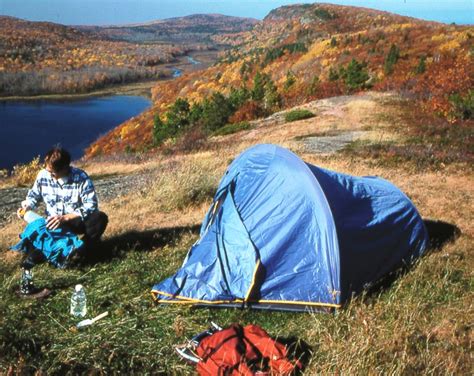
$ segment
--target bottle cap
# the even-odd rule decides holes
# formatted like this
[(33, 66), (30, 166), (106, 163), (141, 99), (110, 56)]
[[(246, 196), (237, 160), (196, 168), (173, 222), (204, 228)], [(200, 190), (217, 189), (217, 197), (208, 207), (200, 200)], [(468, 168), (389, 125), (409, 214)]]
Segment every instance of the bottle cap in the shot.
[(75, 287), (75, 291), (78, 292), (83, 289), (83, 286), (81, 284), (77, 284)]

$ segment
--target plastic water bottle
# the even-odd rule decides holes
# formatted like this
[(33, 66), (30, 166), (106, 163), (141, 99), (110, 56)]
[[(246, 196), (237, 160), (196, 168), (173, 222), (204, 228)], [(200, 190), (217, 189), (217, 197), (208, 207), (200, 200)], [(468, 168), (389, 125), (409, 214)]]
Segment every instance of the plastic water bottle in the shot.
[(28, 223), (30, 223), (38, 219), (42, 218), (42, 217), (33, 211), (29, 210), (30, 211), (26, 211), (23, 217), (24, 220)]
[(87, 311), (86, 300), (86, 296), (85, 291), (82, 285), (79, 284), (75, 286), (75, 290), (73, 293), (71, 297), (70, 314), (76, 317), (83, 317), (86, 315)]
[(26, 295), (30, 294), (32, 293), (34, 288), (33, 285), (33, 275), (30, 269), (27, 269), (23, 268), (20, 283), (20, 293)]

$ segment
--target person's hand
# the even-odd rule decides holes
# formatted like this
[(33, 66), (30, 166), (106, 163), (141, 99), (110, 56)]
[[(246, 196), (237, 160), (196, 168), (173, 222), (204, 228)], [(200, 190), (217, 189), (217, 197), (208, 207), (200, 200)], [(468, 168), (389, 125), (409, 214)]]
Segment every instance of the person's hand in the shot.
[(66, 220), (65, 216), (59, 215), (50, 217), (47, 219), (46, 228), (50, 230), (54, 230), (61, 226)]
[(27, 211), (30, 210), (31, 210), (31, 208), (28, 204), (28, 202), (29, 201), (25, 200), (21, 202), (21, 207), (17, 210), (17, 214), (18, 218), (22, 219)]
[(32, 209), (29, 205), (27, 200), (25, 200), (21, 202), (21, 207), (25, 212)]
[(18, 217), (18, 218), (22, 219), (23, 218), (25, 213), (26, 213), (26, 211), (22, 206), (20, 209), (19, 207), (16, 213)]

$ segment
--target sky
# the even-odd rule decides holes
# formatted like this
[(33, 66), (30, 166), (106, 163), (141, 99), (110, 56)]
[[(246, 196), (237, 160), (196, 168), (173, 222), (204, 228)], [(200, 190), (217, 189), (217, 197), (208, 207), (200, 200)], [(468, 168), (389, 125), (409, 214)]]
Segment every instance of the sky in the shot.
[[(235, 16), (250, 17), (261, 19), (273, 9), (283, 5), (299, 3), (311, 3), (315, 1), (243, 0), (0, 0), (0, 14), (22, 18), (34, 21), (49, 21), (69, 25), (105, 25), (139, 23), (160, 19), (200, 13), (217, 13)], [(377, 9), (414, 17), (448, 23), (467, 24), (474, 24), (474, 0), (334, 0), (330, 1), (317, 1), (345, 5), (351, 5)]]

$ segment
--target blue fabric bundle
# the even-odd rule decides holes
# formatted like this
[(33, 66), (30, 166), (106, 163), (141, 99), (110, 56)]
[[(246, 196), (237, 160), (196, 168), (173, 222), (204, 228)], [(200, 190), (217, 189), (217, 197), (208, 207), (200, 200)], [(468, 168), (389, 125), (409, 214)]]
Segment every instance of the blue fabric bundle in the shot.
[(36, 251), (42, 252), (50, 264), (62, 269), (66, 266), (68, 258), (78, 249), (83, 246), (83, 242), (77, 235), (70, 231), (60, 228), (53, 230), (46, 229), (46, 222), (44, 218), (40, 218), (28, 224), (20, 236), (21, 240), (10, 249), (17, 251), (27, 252), (31, 245)]

